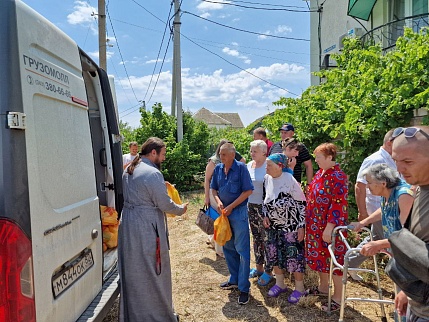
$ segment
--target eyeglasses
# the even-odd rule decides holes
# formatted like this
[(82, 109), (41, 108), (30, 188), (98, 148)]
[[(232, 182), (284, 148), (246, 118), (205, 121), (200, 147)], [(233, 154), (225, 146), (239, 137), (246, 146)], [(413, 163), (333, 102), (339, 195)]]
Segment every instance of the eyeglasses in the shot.
[(399, 127), (394, 130), (390, 141), (392, 141), (403, 133), (406, 138), (410, 138), (415, 137), (415, 135), (419, 132), (422, 134), (429, 140), (429, 134), (425, 133), (422, 129), (415, 127), (411, 127), (405, 128)]

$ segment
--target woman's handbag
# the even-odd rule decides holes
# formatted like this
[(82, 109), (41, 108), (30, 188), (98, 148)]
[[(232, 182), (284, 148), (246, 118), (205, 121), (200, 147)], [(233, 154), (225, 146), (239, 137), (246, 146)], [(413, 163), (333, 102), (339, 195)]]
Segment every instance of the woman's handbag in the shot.
[(211, 236), (214, 232), (214, 219), (208, 215), (208, 210), (210, 209), (205, 206), (203, 207), (205, 208), (200, 209), (195, 222), (197, 226), (201, 228), (202, 231)]

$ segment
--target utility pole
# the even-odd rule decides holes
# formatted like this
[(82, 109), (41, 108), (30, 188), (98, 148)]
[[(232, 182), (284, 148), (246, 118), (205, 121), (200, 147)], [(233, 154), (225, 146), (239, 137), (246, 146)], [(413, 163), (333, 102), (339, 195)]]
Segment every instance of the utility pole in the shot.
[(179, 0), (174, 0), (174, 9), (175, 15), (173, 23), (173, 32), (174, 30), (173, 39), (174, 43), (173, 58), (173, 66), (172, 95), (172, 116), (174, 111), (176, 109), (177, 125), (177, 139), (179, 143), (183, 138), (183, 122), (182, 99), (181, 72), (181, 63), (180, 40), (180, 4)]
[(174, 49), (173, 52), (173, 59), (172, 78), (172, 86), (171, 105), (171, 115), (175, 117), (176, 115), (176, 80), (175, 82), (176, 77), (174, 59)]
[(106, 19), (105, 4), (105, 0), (98, 0), (98, 21), (99, 43), (99, 66), (106, 71), (107, 71), (106, 45)]

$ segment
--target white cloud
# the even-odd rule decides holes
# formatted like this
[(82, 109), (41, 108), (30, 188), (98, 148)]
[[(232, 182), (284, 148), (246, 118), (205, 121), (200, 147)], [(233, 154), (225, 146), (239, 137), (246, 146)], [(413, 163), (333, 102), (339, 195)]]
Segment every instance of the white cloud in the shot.
[[(268, 38), (266, 35), (259, 35), (256, 37), (260, 40), (264, 40)], [(269, 35), (270, 33), (270, 31), (265, 31), (267, 32), (263, 32), (262, 34), (266, 34)]]
[(239, 57), (237, 56), (239, 56), (239, 52), (237, 50), (231, 49), (227, 47), (224, 47), (222, 51), (227, 54), (231, 56)]
[(142, 59), (139, 57), (134, 56), (131, 60), (128, 60), (119, 62), (119, 65), (130, 64), (136, 64), (141, 65)]
[(236, 57), (243, 60), (245, 62), (243, 63), (250, 64), (251, 62), (251, 61), (247, 56), (243, 55), (240, 54), (238, 50), (232, 49), (231, 49), (228, 47), (224, 47), (222, 50), (222, 52), (226, 54), (231, 56)]
[[(290, 33), (292, 33), (292, 28), (288, 26), (284, 25), (278, 25), (273, 31), (269, 30), (261, 33), (263, 34), (270, 35), (274, 35), (279, 36), (284, 35)], [(258, 39), (260, 40), (264, 40), (268, 38), (268, 36), (262, 35), (258, 35)]]
[(292, 28), (288, 26), (284, 25), (278, 25), (276, 29), (275, 34), (283, 34), (290, 33), (292, 32)]
[(217, 3), (209, 2), (201, 2), (197, 5), (197, 9), (201, 11), (203, 11), (218, 10), (223, 9), (225, 3), (229, 3), (229, 1), (221, 0), (216, 0)]
[[(97, 51), (93, 52), (88, 52), (88, 55), (94, 59), (97, 60), (99, 59), (99, 52)], [(106, 58), (109, 59), (114, 55), (114, 52), (110, 51), (107, 51), (106, 54)]]
[[(158, 62), (162, 62), (162, 59), (159, 58), (157, 59), (148, 60), (144, 63), (149, 64), (153, 64)], [(165, 59), (164, 63), (168, 63), (171, 62), (171, 59)]]
[[(309, 77), (308, 70), (295, 64), (276, 64), (246, 69), (249, 72), (284, 89), (278, 88), (270, 85), (244, 71), (229, 74), (225, 74), (222, 69), (215, 70), (211, 74), (197, 73), (188, 68), (182, 68), (182, 81), (183, 109), (189, 108), (194, 112), (204, 106), (215, 112), (238, 112), (241, 116), (244, 123), (248, 124), (264, 114), (268, 113), (268, 109), (273, 110), (272, 102), (277, 100), (282, 96), (289, 96), (287, 91), (289, 87), (295, 84), (295, 79), (300, 79), (302, 83), (309, 83)], [(170, 110), (171, 98), (171, 86), (172, 76), (170, 70), (161, 73), (151, 101), (146, 103), (149, 108), (156, 102), (161, 102), (166, 110)], [(147, 75), (143, 77), (129, 77), (135, 93), (146, 93), (151, 76)], [(124, 104), (124, 110), (129, 104), (121, 92), (117, 90), (119, 105)], [(130, 92), (130, 87), (127, 79), (121, 79), (122, 87)], [(124, 117), (124, 121), (131, 123), (139, 113)], [(154, 86), (153, 81), (146, 100), (148, 100)], [(131, 91), (127, 96), (132, 97)], [(139, 126), (138, 121), (135, 126)]]
[(93, 13), (97, 13), (97, 9), (91, 6), (88, 2), (84, 1), (75, 1), (74, 12), (73, 12), (67, 16), (67, 22), (73, 25), (81, 24), (88, 25), (88, 23), (92, 23), (94, 21), (94, 17), (92, 15)]
[(206, 12), (202, 14), (201, 13), (200, 17), (208, 19), (206, 18), (208, 18), (212, 15), (211, 14), (207, 12)]

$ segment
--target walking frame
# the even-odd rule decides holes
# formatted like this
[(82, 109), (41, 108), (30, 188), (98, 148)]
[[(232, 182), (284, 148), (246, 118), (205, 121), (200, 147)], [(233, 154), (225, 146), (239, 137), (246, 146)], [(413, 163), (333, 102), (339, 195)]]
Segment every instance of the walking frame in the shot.
[[(387, 322), (387, 319), (384, 304), (394, 304), (394, 302), (390, 300), (384, 300), (383, 297), (380, 283), (380, 279), (376, 255), (372, 256), (374, 264), (374, 270), (362, 268), (349, 268), (349, 260), (360, 252), (361, 248), (351, 248), (343, 232), (353, 228), (350, 226), (339, 226), (334, 228), (332, 235), (332, 241), (328, 248), (331, 257), (330, 264), (329, 281), (328, 304), (328, 315), (331, 315), (331, 308), (333, 280), (333, 274), (335, 270), (339, 270), (343, 272), (342, 283), (342, 294), (339, 319), (339, 322), (343, 322), (345, 305), (349, 301), (357, 301), (379, 303), (380, 305), (382, 315), (381, 322)], [(356, 298), (346, 297), (346, 292), (347, 276), (349, 271), (365, 272), (370, 273), (375, 275), (377, 282), (377, 288), (378, 298)], [(347, 251), (344, 257), (344, 265), (340, 265), (337, 261), (334, 254), (336, 238), (337, 235), (345, 245), (347, 249)], [(361, 229), (368, 232), (371, 241), (374, 239), (370, 229), (365, 227)]]

